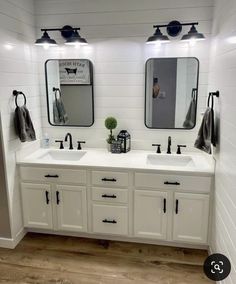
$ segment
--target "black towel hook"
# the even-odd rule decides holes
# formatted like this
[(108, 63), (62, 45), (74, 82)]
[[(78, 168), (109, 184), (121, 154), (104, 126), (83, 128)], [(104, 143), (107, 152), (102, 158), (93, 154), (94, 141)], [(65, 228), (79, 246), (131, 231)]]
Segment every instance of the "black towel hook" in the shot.
[(13, 91), (13, 96), (15, 96), (15, 103), (17, 107), (19, 107), (17, 101), (18, 95), (23, 95), (24, 99), (24, 107), (26, 104), (26, 97), (24, 93), (20, 91), (14, 90)]

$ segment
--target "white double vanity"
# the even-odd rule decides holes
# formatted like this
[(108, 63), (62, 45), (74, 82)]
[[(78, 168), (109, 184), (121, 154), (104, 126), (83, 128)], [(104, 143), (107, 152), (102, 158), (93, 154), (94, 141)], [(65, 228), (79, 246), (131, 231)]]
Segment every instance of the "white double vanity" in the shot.
[(40, 232), (105, 239), (111, 239), (158, 244), (162, 244), (201, 248), (207, 246), (209, 237), (209, 227), (211, 212), (212, 185), (214, 172), (214, 162), (211, 156), (200, 153), (194, 153), (178, 155), (157, 154), (145, 151), (134, 151), (124, 154), (112, 154), (103, 149), (71, 150), (40, 149), (27, 157), (18, 160), (20, 171), (24, 225), (27, 230), (33, 232)]

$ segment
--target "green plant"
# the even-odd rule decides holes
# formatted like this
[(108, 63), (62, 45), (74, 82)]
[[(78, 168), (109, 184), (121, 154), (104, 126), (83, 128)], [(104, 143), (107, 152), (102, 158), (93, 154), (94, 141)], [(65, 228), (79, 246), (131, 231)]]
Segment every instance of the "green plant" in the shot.
[(105, 126), (109, 131), (110, 129), (110, 133), (107, 139), (107, 143), (110, 144), (115, 140), (114, 136), (112, 132), (112, 130), (116, 128), (117, 126), (117, 120), (113, 117), (107, 117), (105, 121)]

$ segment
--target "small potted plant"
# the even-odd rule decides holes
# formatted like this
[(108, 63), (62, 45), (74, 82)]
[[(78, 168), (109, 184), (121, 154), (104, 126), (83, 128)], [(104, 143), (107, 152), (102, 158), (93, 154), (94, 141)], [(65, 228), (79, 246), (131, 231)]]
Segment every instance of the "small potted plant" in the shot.
[(117, 126), (117, 120), (113, 117), (107, 117), (105, 121), (105, 126), (109, 131), (110, 129), (110, 133), (106, 141), (107, 141), (108, 145), (108, 150), (111, 151), (111, 146), (112, 142), (116, 139), (115, 138), (112, 132)]

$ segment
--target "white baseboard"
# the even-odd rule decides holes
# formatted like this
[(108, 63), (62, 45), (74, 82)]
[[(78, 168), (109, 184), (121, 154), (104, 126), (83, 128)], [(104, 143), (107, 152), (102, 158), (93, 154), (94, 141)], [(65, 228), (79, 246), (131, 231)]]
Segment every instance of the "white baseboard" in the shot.
[(23, 229), (22, 230), (18, 232), (15, 238), (0, 238), (0, 246), (1, 248), (14, 249), (18, 244), (24, 237), (27, 232)]

